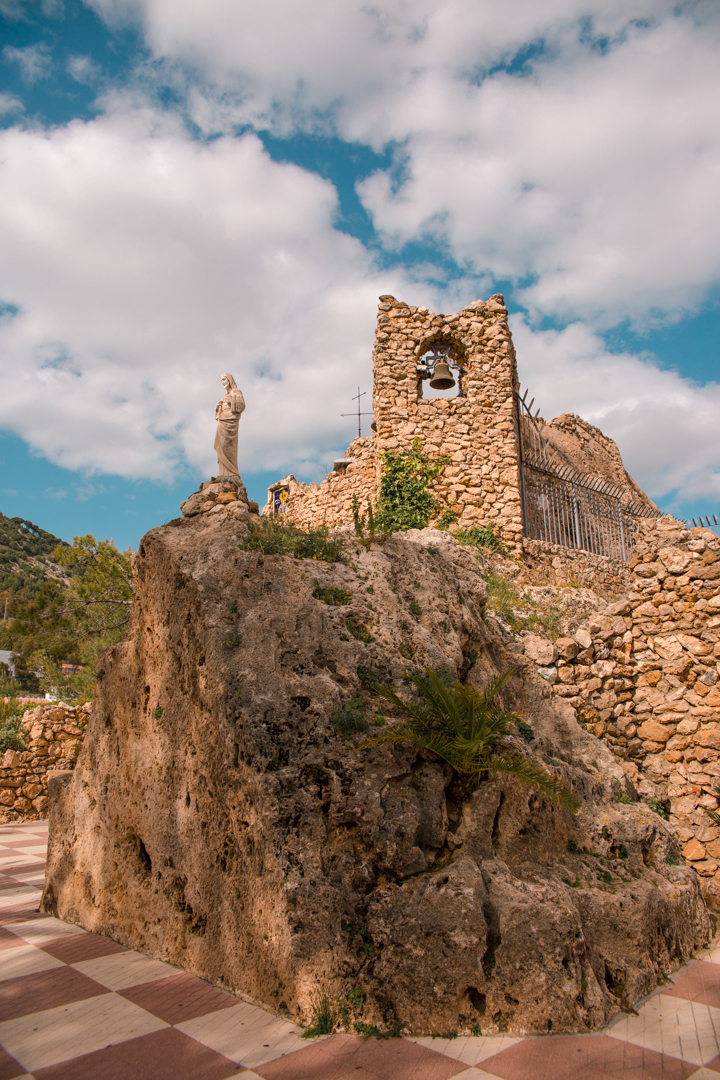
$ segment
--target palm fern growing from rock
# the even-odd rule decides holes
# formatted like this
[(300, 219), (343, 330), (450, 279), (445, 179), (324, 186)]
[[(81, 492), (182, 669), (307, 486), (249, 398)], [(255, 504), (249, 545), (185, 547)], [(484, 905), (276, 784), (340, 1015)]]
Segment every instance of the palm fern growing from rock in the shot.
[(427, 667), (424, 674), (405, 675), (406, 680), (414, 685), (418, 695), (416, 700), (405, 701), (388, 686), (375, 685), (374, 692), (395, 706), (405, 718), (379, 735), (365, 741), (362, 746), (385, 742), (407, 742), (431, 752), (449, 764), (456, 773), (451, 786), (451, 794), (461, 799), (468, 796), (485, 773), (505, 773), (521, 780), (556, 803), (562, 804), (572, 811), (579, 809), (579, 800), (565, 783), (532, 760), (503, 745), (501, 741), (509, 732), (509, 725), (521, 722), (519, 717), (502, 709), (496, 699), (513, 672), (508, 670), (481, 690), (461, 683)]

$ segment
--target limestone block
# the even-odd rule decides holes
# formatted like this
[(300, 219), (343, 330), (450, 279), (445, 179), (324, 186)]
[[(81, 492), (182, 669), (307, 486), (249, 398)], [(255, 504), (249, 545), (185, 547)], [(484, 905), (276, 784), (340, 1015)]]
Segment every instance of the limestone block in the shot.
[(678, 660), (683, 654), (683, 648), (676, 634), (665, 637), (656, 637), (654, 641), (654, 649), (664, 660), (674, 661)]
[(530, 634), (525, 637), (523, 642), (525, 654), (536, 663), (545, 667), (552, 665), (558, 656), (558, 650), (552, 642), (537, 635)]
[(592, 645), (592, 637), (588, 630), (583, 628), (579, 628), (574, 635), (575, 640), (581, 648), (581, 649), (586, 650), (590, 649)]
[(705, 848), (697, 839), (693, 839), (683, 846), (683, 857), (688, 861), (696, 861), (704, 859), (706, 854)]
[(683, 633), (677, 633), (675, 636), (682, 647), (694, 656), (705, 656), (709, 654), (713, 651), (712, 645), (697, 638)]
[(577, 642), (571, 638), (557, 638), (555, 644), (559, 656), (568, 661), (570, 661), (577, 657), (579, 646)]
[(183, 516), (188, 517), (196, 516), (198, 514), (208, 512), (215, 504), (215, 496), (206, 494), (206, 492), (196, 492), (179, 505)]
[(664, 547), (658, 553), (658, 557), (667, 570), (674, 574), (682, 574), (692, 561), (692, 555), (688, 553), (673, 547)]
[(693, 736), (693, 741), (695, 745), (714, 749), (720, 749), (720, 729), (714, 726), (706, 726), (699, 729)]
[(632, 611), (632, 606), (629, 599), (624, 598), (608, 606), (605, 613), (610, 616), (616, 616), (629, 615)]
[(638, 727), (638, 736), (645, 740), (651, 740), (658, 743), (664, 744), (674, 733), (674, 729), (672, 725), (664, 725), (654, 720), (647, 720)]

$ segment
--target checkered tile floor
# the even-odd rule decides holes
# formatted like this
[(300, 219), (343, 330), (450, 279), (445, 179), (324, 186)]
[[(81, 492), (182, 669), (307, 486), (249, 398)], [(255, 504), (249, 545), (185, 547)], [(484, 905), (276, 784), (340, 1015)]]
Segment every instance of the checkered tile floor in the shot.
[(267, 1080), (472, 1080), (592, 1080), (597, 1077), (636, 1080), (720, 1080), (720, 946), (712, 946), (639, 1007), (637, 1015), (622, 1015), (599, 1035), (516, 1039), (508, 1037), (415, 1038), (381, 1041), (342, 1035), (307, 1042), (294, 1025), (252, 1006), (180, 970), (37, 912), (43, 881), (47, 830), (45, 822), (0, 827), (0, 1080), (225, 1080), (237, 1076)]

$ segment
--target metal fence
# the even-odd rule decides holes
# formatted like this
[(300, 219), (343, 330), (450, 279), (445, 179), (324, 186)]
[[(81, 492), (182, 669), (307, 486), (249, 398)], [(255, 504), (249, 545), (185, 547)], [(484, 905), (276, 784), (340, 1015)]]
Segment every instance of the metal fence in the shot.
[(688, 519), (685, 524), (688, 529), (697, 527), (708, 528), (720, 536), (720, 520), (718, 516), (713, 514), (704, 517)]
[(521, 492), (526, 536), (626, 562), (632, 558), (633, 542), (639, 520), (658, 516), (658, 511), (641, 503), (623, 501), (624, 492), (611, 482), (583, 474), (561, 462), (552, 445), (543, 435), (538, 423), (539, 411), (533, 416), (531, 411), (534, 399), (526, 405), (527, 390), (522, 398), (518, 397), (517, 419), (520, 460)]

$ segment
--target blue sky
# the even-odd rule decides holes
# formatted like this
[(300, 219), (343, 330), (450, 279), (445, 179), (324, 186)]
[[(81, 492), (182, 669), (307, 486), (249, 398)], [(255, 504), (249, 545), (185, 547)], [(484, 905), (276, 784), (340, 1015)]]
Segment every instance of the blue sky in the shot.
[(484, 0), (384, 0), (380, 3), (283, 0), (0, 0), (0, 508), (67, 537), (89, 531), (135, 546), (143, 531), (178, 514), (178, 503), (213, 471), (213, 411), (222, 370), (233, 371), (249, 402), (241, 424), (240, 468), (251, 494), (262, 502), (267, 483), (291, 471), (302, 479), (319, 479), (356, 433), (349, 413), (357, 386), (371, 390), (370, 361), (377, 297), (384, 292), (446, 312), (501, 290), (510, 308), (520, 375), (547, 417), (574, 410), (617, 440), (628, 469), (662, 507), (683, 515), (720, 512), (720, 356), (720, 8), (706, 0), (516, 0), (502, 7)]

